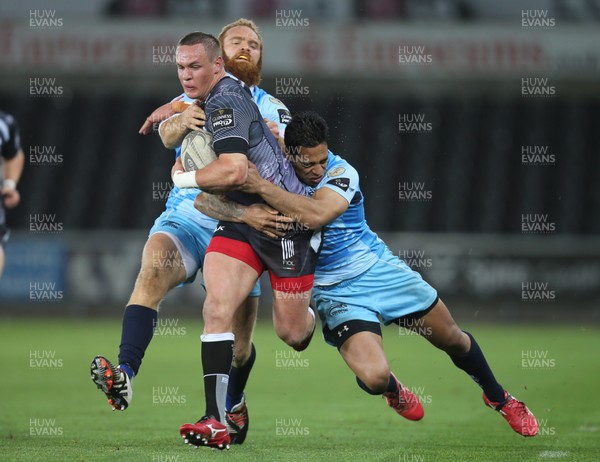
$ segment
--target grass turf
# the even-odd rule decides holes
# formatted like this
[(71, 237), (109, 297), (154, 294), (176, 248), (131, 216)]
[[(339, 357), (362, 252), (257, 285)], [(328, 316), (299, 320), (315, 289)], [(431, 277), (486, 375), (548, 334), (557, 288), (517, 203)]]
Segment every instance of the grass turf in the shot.
[(537, 438), (523, 438), (513, 432), (500, 416), (482, 404), (480, 391), (464, 373), (456, 369), (444, 353), (438, 351), (421, 338), (391, 327), (384, 329), (384, 345), (393, 370), (401, 380), (419, 394), (425, 406), (425, 418), (418, 423), (406, 421), (387, 408), (382, 399), (365, 394), (357, 386), (353, 376), (336, 351), (316, 336), (307, 352), (295, 353), (277, 339), (270, 324), (258, 324), (255, 340), (258, 356), (247, 390), (251, 421), (247, 443), (223, 452), (192, 448), (183, 444), (177, 430), (183, 422), (195, 422), (203, 413), (203, 395), (199, 353), (200, 324), (196, 321), (165, 318), (148, 351), (140, 375), (136, 379), (133, 405), (125, 412), (113, 412), (89, 378), (89, 363), (95, 354), (104, 354), (115, 361), (121, 331), (119, 321), (27, 320), (3, 321), (0, 327), (0, 363), (2, 367), (2, 411), (0, 415), (0, 460), (43, 461), (63, 460), (76, 461), (113, 460), (136, 461), (246, 460), (263, 461), (380, 461), (410, 462), (465, 461), (600, 461), (600, 408), (596, 397), (600, 378), (599, 329), (572, 326), (532, 327), (501, 325), (465, 325), (477, 338), (500, 382), (534, 411), (542, 428)]

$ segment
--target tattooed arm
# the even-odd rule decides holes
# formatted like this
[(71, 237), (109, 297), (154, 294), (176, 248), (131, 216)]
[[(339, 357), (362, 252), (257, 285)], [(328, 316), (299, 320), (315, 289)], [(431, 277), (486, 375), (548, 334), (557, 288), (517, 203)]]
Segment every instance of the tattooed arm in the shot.
[(224, 195), (217, 195), (201, 192), (196, 198), (194, 204), (196, 209), (208, 216), (221, 221), (226, 221), (240, 223), (244, 223), (272, 238), (276, 238), (281, 237), (286, 234), (287, 224), (293, 221), (291, 218), (280, 215), (278, 211), (265, 204), (254, 204), (249, 206), (245, 206), (227, 199)]
[(245, 206), (227, 199), (224, 195), (209, 194), (205, 192), (199, 193), (194, 202), (194, 207), (204, 214), (212, 218), (222, 221), (227, 221), (239, 223), (244, 223), (240, 218), (244, 213)]

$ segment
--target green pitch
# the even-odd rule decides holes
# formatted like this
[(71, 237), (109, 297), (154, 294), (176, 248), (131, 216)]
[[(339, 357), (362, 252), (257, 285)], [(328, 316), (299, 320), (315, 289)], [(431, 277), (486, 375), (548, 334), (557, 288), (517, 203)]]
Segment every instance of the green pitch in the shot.
[(382, 399), (364, 394), (334, 348), (326, 346), (318, 334), (306, 352), (296, 354), (277, 339), (269, 323), (258, 325), (255, 341), (259, 353), (247, 392), (251, 421), (247, 443), (222, 452), (184, 446), (177, 430), (182, 423), (196, 421), (203, 413), (203, 392), (199, 357), (201, 324), (188, 320), (164, 317), (135, 383), (133, 404), (126, 412), (113, 412), (89, 378), (89, 363), (96, 353), (116, 360), (121, 324), (115, 321), (3, 321), (0, 325), (0, 363), (2, 367), (2, 401), (0, 417), (0, 459), (30, 461), (83, 461), (106, 460), (161, 462), (166, 461), (226, 460), (231, 461), (392, 461), (396, 462), (481, 461), (600, 461), (600, 409), (598, 395), (600, 380), (600, 333), (599, 329), (569, 326), (543, 327), (521, 327), (502, 325), (463, 325), (476, 336), (501, 383), (534, 411), (541, 425), (540, 436), (526, 439), (514, 433), (500, 416), (482, 404), (480, 389), (442, 353), (420, 338), (391, 327), (384, 329), (384, 342), (394, 373), (420, 396), (425, 408), (425, 418), (417, 423), (404, 420), (387, 407)]

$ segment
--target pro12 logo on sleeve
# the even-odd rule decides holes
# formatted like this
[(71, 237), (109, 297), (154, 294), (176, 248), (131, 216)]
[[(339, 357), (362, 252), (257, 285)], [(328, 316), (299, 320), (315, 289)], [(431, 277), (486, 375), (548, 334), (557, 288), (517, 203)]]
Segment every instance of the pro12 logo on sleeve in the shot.
[(233, 109), (229, 108), (222, 109), (218, 109), (212, 112), (210, 116), (211, 124), (214, 132), (224, 128), (233, 128), (235, 125), (234, 113)]
[(348, 178), (335, 178), (330, 180), (325, 184), (328, 184), (333, 185), (339, 188), (345, 192), (347, 191), (350, 185), (350, 179)]
[(292, 118), (290, 112), (286, 109), (277, 109), (277, 111), (279, 115), (280, 123), (283, 124), (289, 124)]

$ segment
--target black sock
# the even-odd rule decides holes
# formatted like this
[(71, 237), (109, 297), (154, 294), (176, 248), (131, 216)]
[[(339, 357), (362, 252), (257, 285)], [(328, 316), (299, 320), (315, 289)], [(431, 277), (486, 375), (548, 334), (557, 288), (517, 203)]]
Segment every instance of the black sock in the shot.
[(204, 380), (206, 407), (205, 416), (212, 416), (221, 422), (224, 423), (225, 406), (226, 396), (230, 370), (232, 365), (233, 355), (234, 337), (233, 333), (223, 333), (221, 334), (207, 334), (201, 336), (202, 344), (202, 351), (201, 351)]
[(388, 385), (386, 391), (387, 392), (395, 393), (399, 391), (397, 382), (394, 376), (390, 373), (390, 375)]
[(251, 353), (247, 360), (242, 366), (238, 367), (232, 366), (230, 374), (227, 392), (226, 409), (229, 410), (240, 402), (256, 357), (256, 351), (253, 342), (251, 345)]
[(449, 355), (455, 365), (467, 373), (482, 389), (489, 400), (495, 402), (502, 402), (504, 399), (504, 389), (496, 380), (478, 344), (470, 333), (464, 331), (469, 337), (471, 341), (471, 346), (469, 352), (460, 356)]
[(136, 376), (139, 369), (146, 350), (152, 338), (157, 319), (157, 311), (153, 309), (139, 305), (130, 305), (126, 307), (123, 317), (121, 342), (118, 359), (120, 364), (128, 364)]
[[(389, 381), (385, 392), (391, 392), (393, 393), (399, 391), (396, 382), (392, 374), (390, 374)], [(372, 395), (379, 395), (384, 394), (382, 393), (376, 392), (372, 390), (360, 379), (357, 376), (356, 379), (358, 386), (366, 392)]]

